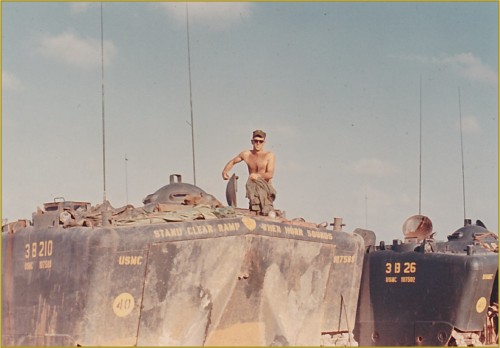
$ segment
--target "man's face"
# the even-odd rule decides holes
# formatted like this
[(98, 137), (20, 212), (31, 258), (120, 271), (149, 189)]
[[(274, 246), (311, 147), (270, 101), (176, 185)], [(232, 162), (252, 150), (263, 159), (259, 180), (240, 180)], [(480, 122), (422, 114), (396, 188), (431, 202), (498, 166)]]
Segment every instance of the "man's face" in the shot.
[(265, 141), (263, 138), (259, 137), (254, 137), (251, 142), (252, 142), (253, 146), (255, 150), (261, 150), (263, 148)]

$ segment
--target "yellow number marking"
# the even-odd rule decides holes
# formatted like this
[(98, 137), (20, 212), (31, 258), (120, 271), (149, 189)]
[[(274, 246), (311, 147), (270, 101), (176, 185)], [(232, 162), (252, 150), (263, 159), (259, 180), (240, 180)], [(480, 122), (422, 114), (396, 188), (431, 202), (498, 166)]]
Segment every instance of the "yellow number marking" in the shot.
[(480, 297), (482, 298), (479, 298), (476, 304), (476, 311), (479, 313), (483, 312), (485, 309), (487, 305), (487, 301), (485, 297)]
[(115, 314), (119, 317), (124, 317), (131, 313), (134, 308), (135, 304), (134, 297), (130, 294), (125, 292), (120, 294), (114, 299), (113, 304), (113, 310)]

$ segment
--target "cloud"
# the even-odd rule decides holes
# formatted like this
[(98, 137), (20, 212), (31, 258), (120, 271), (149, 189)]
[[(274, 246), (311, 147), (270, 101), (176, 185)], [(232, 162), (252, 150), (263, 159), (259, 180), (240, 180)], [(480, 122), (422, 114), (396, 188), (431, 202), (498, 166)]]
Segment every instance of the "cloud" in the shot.
[(446, 55), (438, 57), (430, 57), (419, 55), (402, 55), (398, 57), (424, 64), (432, 65), (442, 67), (448, 67), (457, 74), (469, 80), (477, 81), (492, 85), (496, 85), (498, 82), (498, 75), (496, 71), (485, 63), (478, 57), (471, 53), (462, 53), (454, 55)]
[[(101, 41), (96, 39), (79, 37), (78, 35), (69, 30), (58, 35), (42, 37), (39, 42), (39, 48), (41, 53), (46, 57), (65, 64), (86, 70), (95, 68), (101, 66)], [(108, 65), (116, 55), (117, 50), (114, 44), (110, 41), (104, 40), (104, 64)]]
[[(481, 129), (477, 117), (473, 116), (468, 116), (466, 117), (462, 117), (462, 130), (464, 133), (475, 134), (480, 133)], [(456, 125), (459, 130), (460, 127), (460, 122), (458, 121), (457, 120)]]
[(2, 89), (5, 91), (20, 91), (24, 88), (19, 78), (13, 74), (10, 73), (6, 71), (2, 71)]
[(87, 12), (90, 7), (91, 7), (92, 3), (86, 2), (73, 2), (75, 3), (71, 3), (70, 8), (71, 14), (78, 14)]
[[(237, 2), (226, 2), (222, 3), (204, 2), (188, 4), (189, 18), (190, 23), (209, 25), (220, 28), (224, 28), (240, 22), (241, 19), (251, 15), (253, 5), (251, 3)], [(185, 3), (171, 2), (162, 2), (155, 5), (164, 9), (168, 16), (179, 24), (185, 25), (186, 19), (186, 7)]]
[(361, 159), (353, 163), (351, 167), (356, 173), (364, 175), (380, 177), (388, 177), (393, 176), (399, 173), (400, 169), (396, 166), (389, 163), (376, 158), (372, 158), (368, 159), (364, 158), (366, 159)]
[(498, 80), (498, 75), (493, 69), (482, 62), (480, 58), (475, 56), (471, 53), (463, 53), (452, 56), (445, 57), (439, 60), (438, 59), (438, 63), (449, 65), (458, 72), (458, 74), (470, 80), (474, 80), (484, 82), (492, 85), (497, 84)]

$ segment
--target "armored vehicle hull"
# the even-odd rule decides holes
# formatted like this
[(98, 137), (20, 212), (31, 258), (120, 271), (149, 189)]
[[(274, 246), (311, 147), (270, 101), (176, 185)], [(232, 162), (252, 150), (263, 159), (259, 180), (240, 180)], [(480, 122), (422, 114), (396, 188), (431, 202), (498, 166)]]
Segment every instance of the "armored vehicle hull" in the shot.
[(252, 215), (246, 210), (223, 206), (218, 200), (197, 187), (174, 180), (172, 175), (170, 184), (145, 198), (141, 209), (128, 206), (114, 210), (107, 202), (94, 208), (89, 203), (60, 201), (46, 204), (34, 214), (32, 221), (21, 220), (3, 227), (2, 235), (2, 345), (16, 346), (203, 346), (325, 345), (400, 346), (481, 345), (498, 343), (497, 329), (498, 297), (498, 243), (496, 234), (491, 233), (480, 223), (463, 227), (448, 237), (447, 242), (437, 242), (427, 232), (432, 232), (432, 224), (427, 217), (410, 218), (405, 225), (411, 230), (405, 243), (395, 240), (392, 245), (376, 244), (375, 233), (357, 228), (353, 233), (341, 232), (341, 219), (335, 219), (333, 230), (298, 219), (288, 220), (277, 210), (273, 217)]
[(352, 335), (358, 298), (364, 251), (363, 239), (357, 234), (333, 231), (303, 222), (295, 222), (284, 219), (253, 216), (237, 211), (233, 216), (224, 218), (203, 213), (204, 217), (178, 222), (166, 222), (157, 212), (138, 219), (111, 221), (109, 226), (86, 227), (89, 223), (68, 223), (66, 229), (62, 225), (39, 227), (31, 226), (2, 234), (2, 327), (2, 345), (77, 345), (88, 346), (247, 345), (285, 345), (356, 344)]
[(426, 239), (418, 243), (395, 241), (389, 246), (370, 247), (365, 257), (356, 322), (355, 337), (361, 346), (410, 346), (475, 345), (498, 344), (497, 330), (498, 296), (497, 280), (498, 276), (498, 245), (497, 237), (481, 226), (467, 225), (449, 236), (447, 242), (436, 242), (432, 239)]

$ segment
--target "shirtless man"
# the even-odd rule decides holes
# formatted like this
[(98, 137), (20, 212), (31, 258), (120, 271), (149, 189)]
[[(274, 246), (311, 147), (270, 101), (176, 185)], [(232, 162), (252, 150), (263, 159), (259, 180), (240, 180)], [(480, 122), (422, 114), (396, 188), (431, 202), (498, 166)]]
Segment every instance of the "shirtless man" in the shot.
[(250, 210), (266, 215), (273, 209), (272, 203), (275, 199), (276, 193), (270, 182), (274, 175), (275, 163), (275, 156), (272, 152), (264, 150), (264, 146), (266, 133), (261, 130), (254, 130), (251, 142), (253, 145), (253, 149), (243, 151), (226, 164), (222, 172), (222, 176), (224, 180), (228, 180), (229, 176), (228, 172), (232, 169), (234, 165), (243, 161), (247, 164), (249, 173), (249, 179), (246, 186), (247, 190), (247, 197), (250, 201)]
[(260, 177), (268, 182), (272, 179), (274, 172), (275, 157), (273, 153), (269, 151), (265, 151), (264, 148), (266, 133), (261, 130), (257, 130), (253, 132), (253, 136), (251, 142), (253, 145), (253, 149), (243, 151), (234, 158), (229, 161), (224, 168), (222, 174), (224, 180), (229, 180), (229, 175), (228, 173), (234, 165), (244, 160), (248, 167), (250, 180), (254, 181)]

